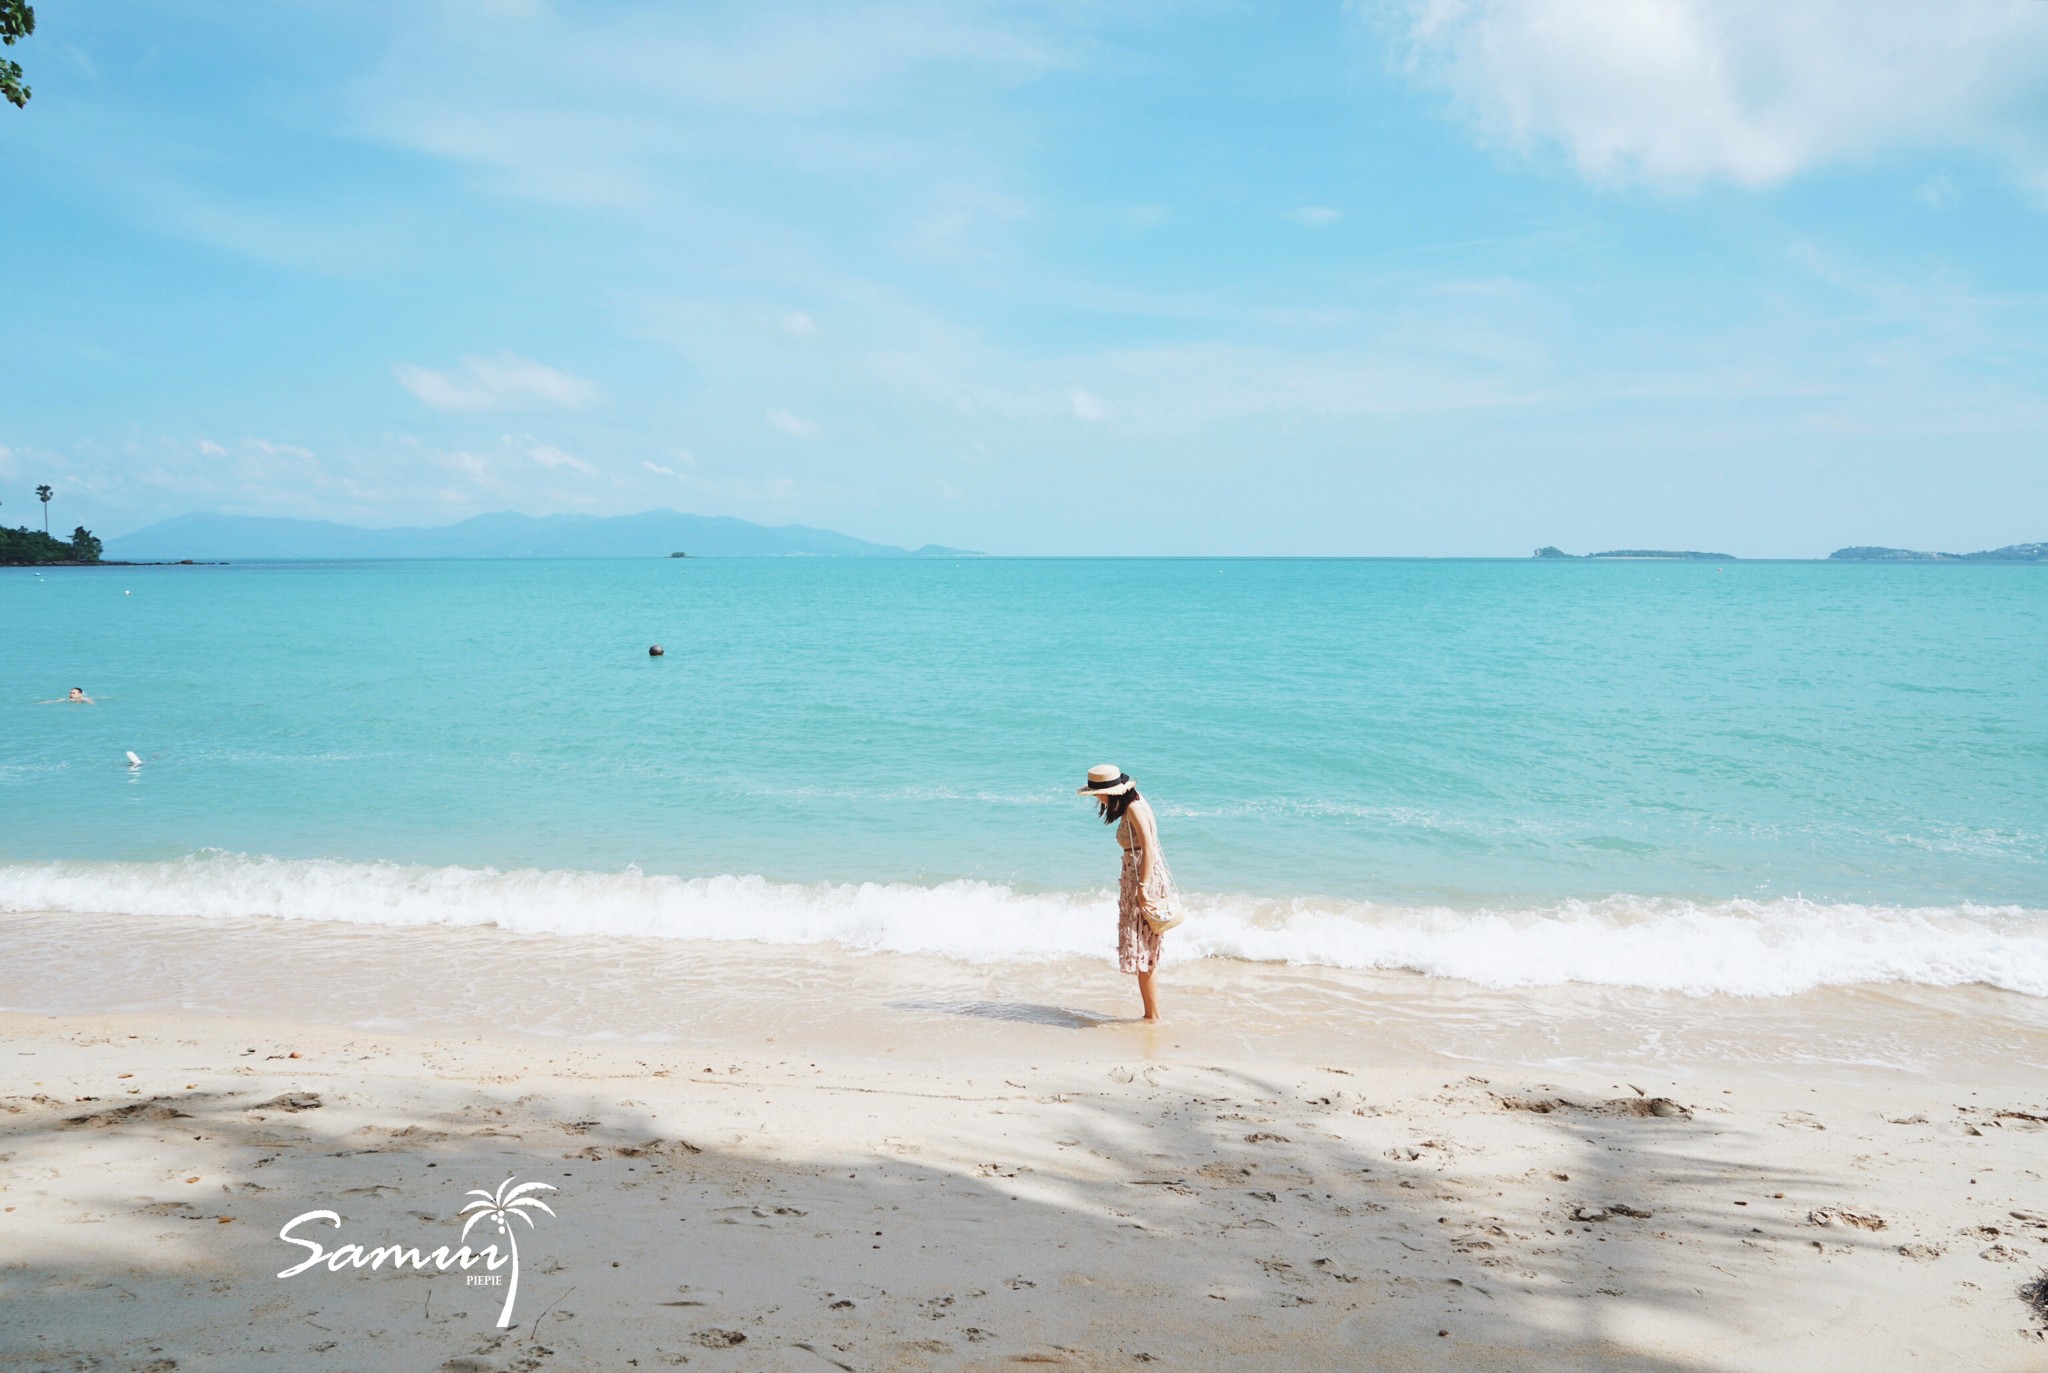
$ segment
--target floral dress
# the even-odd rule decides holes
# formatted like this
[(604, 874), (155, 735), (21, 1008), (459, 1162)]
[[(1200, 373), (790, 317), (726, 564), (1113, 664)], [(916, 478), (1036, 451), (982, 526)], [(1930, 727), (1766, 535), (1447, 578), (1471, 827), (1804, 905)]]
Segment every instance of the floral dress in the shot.
[(1163, 933), (1153, 930), (1145, 917), (1146, 906), (1161, 907), (1172, 888), (1172, 878), (1162, 852), (1158, 851), (1155, 830), (1152, 878), (1148, 888), (1140, 883), (1143, 855), (1136, 826), (1128, 812), (1119, 822), (1116, 837), (1123, 850), (1118, 906), (1118, 961), (1121, 972), (1129, 974), (1154, 971), (1163, 956)]

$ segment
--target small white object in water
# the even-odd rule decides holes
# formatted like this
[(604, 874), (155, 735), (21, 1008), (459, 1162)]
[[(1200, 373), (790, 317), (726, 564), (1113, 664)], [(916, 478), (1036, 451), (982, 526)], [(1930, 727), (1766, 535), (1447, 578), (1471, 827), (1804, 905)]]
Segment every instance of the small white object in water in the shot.
[(129, 761), (129, 766), (131, 770), (138, 769), (143, 765), (143, 761), (134, 751), (127, 751), (126, 756)]
[(132, 590), (124, 590), (124, 595), (132, 595)]

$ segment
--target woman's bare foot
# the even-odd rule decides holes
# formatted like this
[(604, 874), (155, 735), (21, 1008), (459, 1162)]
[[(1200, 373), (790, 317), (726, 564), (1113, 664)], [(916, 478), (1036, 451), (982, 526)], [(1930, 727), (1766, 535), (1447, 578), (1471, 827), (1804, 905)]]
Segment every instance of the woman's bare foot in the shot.
[(1143, 1021), (1155, 1024), (1161, 1018), (1153, 984), (1155, 973), (1149, 970), (1136, 974), (1143, 1007)]

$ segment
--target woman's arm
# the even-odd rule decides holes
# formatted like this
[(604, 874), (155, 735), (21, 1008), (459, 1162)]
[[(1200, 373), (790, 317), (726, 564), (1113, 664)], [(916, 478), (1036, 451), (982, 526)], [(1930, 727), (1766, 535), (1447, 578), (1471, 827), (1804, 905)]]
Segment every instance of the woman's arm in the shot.
[(1141, 864), (1140, 873), (1141, 887), (1149, 887), (1154, 867), (1154, 857), (1157, 845), (1155, 819), (1148, 804), (1142, 802), (1136, 830), (1141, 852)]

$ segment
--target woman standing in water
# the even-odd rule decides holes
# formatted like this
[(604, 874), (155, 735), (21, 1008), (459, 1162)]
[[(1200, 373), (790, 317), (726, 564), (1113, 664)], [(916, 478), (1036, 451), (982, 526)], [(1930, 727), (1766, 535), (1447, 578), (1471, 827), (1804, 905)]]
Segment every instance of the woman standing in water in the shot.
[(1118, 959), (1121, 972), (1136, 975), (1146, 1022), (1160, 1021), (1153, 979), (1163, 951), (1163, 932), (1179, 922), (1170, 873), (1160, 849), (1154, 812), (1119, 766), (1102, 765), (1090, 769), (1087, 784), (1078, 793), (1096, 797), (1104, 823), (1116, 825), (1116, 836), (1123, 853), (1119, 892)]

